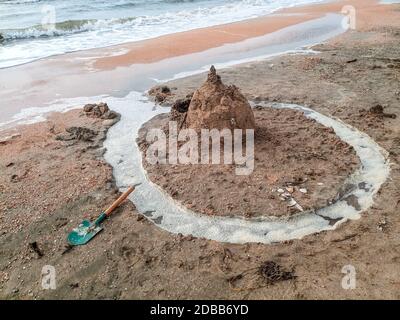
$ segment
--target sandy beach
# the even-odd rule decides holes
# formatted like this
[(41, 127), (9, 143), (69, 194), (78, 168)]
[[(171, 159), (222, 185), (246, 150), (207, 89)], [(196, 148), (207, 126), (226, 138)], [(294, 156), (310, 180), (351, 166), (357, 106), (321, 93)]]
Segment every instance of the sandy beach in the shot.
[[(143, 92), (158, 83), (150, 78), (159, 71), (167, 77), (178, 69), (168, 59), (176, 59), (186, 66), (186, 56), (273, 33), (288, 27), (323, 17), (328, 13), (340, 13), (344, 5), (353, 5), (357, 14), (357, 27), (311, 48), (317, 53), (280, 55), (266, 60), (245, 63), (218, 70), (224, 83), (236, 85), (246, 98), (255, 103), (289, 103), (302, 105), (339, 120), (366, 134), (387, 151), (391, 169), (390, 176), (375, 196), (373, 205), (358, 219), (338, 225), (335, 230), (312, 234), (303, 238), (270, 244), (257, 243), (235, 244), (167, 232), (138, 211), (132, 202), (126, 201), (106, 223), (105, 231), (84, 247), (66, 247), (66, 235), (84, 218), (94, 219), (119, 194), (113, 169), (104, 158), (104, 143), (108, 130), (118, 123), (119, 118), (93, 117), (79, 108), (63, 113), (51, 112), (45, 121), (6, 129), (0, 132), (0, 297), (6, 299), (399, 299), (400, 274), (399, 270), (400, 194), (400, 63), (398, 55), (400, 44), (400, 4), (383, 5), (373, 0), (349, 0), (287, 9), (268, 16), (241, 22), (173, 34), (139, 42), (61, 55), (10, 68), (0, 70), (0, 98), (4, 107), (0, 121), (8, 121), (26, 106), (45, 105), (57, 99), (110, 95), (121, 97), (131, 91)], [(206, 209), (210, 198), (224, 199), (224, 190), (239, 192), (229, 200), (233, 208), (259, 210), (267, 205), (266, 198), (258, 204), (251, 188), (248, 194), (242, 190), (256, 180), (251, 177), (228, 188), (206, 188), (195, 183), (206, 176), (194, 170), (180, 174), (179, 166), (168, 172), (148, 167), (150, 180), (183, 205), (207, 215), (216, 213)], [(316, 146), (327, 142), (320, 137), (316, 143), (304, 144), (304, 153), (310, 149), (322, 156), (312, 164), (324, 171), (330, 182), (323, 199), (335, 196), (340, 185), (359, 163), (345, 145), (335, 150), (342, 155), (337, 157), (327, 146), (318, 150)], [(201, 73), (162, 83), (172, 90), (163, 103), (169, 105), (192, 94), (205, 80), (207, 74)], [(290, 138), (290, 130), (284, 124), (302, 127), (304, 119), (277, 113), (272, 119), (260, 112), (258, 116), (267, 126), (274, 121), (280, 142)], [(269, 284), (260, 271), (265, 261), (273, 261), (294, 274), (294, 278)], [(43, 291), (38, 282), (43, 265), (54, 265), (57, 270), (57, 289)], [(342, 289), (342, 267), (353, 264), (357, 271), (357, 288), (350, 290)], [(310, 206), (323, 206), (313, 193), (319, 181), (310, 179), (305, 203)], [(215, 211), (222, 210), (226, 203), (220, 200), (212, 202)], [(316, 126), (306, 130), (316, 136), (326, 129)], [(206, 182), (217, 187), (219, 179), (210, 174)], [(267, 174), (271, 167), (263, 167), (260, 176)], [(298, 136), (293, 145), (300, 145), (303, 135)], [(189, 201), (194, 195), (199, 199), (195, 205)], [(299, 167), (292, 170), (298, 175), (303, 171)], [(275, 208), (282, 209), (282, 204), (277, 201)], [(275, 162), (283, 156), (277, 152)], [(267, 185), (278, 184), (278, 178)]]

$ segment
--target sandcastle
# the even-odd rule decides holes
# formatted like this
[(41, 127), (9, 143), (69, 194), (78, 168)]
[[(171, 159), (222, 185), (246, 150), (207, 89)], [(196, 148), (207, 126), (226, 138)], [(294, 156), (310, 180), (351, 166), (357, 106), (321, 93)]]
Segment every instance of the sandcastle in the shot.
[(212, 66), (208, 75), (207, 79), (200, 88), (195, 91), (189, 102), (187, 101), (187, 111), (182, 109), (183, 102), (181, 101), (173, 106), (172, 114), (187, 112), (182, 120), (185, 127), (194, 129), (198, 131), (202, 129), (216, 129), (220, 130), (225, 129), (255, 129), (255, 118), (251, 107), (247, 100), (236, 86), (232, 85), (228, 86), (222, 83), (220, 76), (216, 74), (216, 69)]

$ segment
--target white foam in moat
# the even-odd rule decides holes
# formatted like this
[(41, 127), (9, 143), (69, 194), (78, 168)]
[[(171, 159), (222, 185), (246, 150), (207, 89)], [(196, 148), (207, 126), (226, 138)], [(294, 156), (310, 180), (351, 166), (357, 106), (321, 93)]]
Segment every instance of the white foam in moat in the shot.
[[(136, 143), (138, 131), (143, 124), (158, 114), (168, 112), (168, 108), (156, 106), (140, 93), (133, 92), (124, 98), (109, 98), (105, 99), (111, 108), (122, 115), (121, 120), (109, 130), (105, 144), (106, 150), (105, 159), (114, 169), (114, 175), (118, 186), (122, 189), (130, 185), (141, 183), (130, 197), (140, 213), (144, 214), (161, 228), (170, 232), (201, 237), (223, 242), (239, 243), (252, 242), (268, 243), (301, 238), (307, 235), (325, 230), (333, 230), (339, 223), (330, 226), (329, 220), (322, 217), (337, 218), (342, 218), (341, 223), (349, 219), (359, 219), (361, 213), (372, 205), (374, 196), (389, 175), (390, 167), (387, 157), (387, 153), (367, 135), (340, 121), (323, 115), (311, 109), (296, 105), (286, 104), (276, 104), (272, 107), (297, 109), (303, 111), (306, 116), (314, 119), (322, 124), (333, 128), (338, 136), (344, 141), (353, 146), (361, 161), (361, 167), (348, 181), (355, 185), (355, 189), (345, 196), (352, 195), (357, 196), (360, 206), (359, 211), (342, 200), (315, 212), (305, 212), (290, 218), (281, 219), (274, 217), (268, 217), (268, 211), (263, 218), (249, 219), (238, 217), (211, 217), (195, 213), (185, 208), (174, 200), (160, 188), (148, 179), (142, 165), (142, 155)], [(363, 188), (358, 187), (362, 183)]]

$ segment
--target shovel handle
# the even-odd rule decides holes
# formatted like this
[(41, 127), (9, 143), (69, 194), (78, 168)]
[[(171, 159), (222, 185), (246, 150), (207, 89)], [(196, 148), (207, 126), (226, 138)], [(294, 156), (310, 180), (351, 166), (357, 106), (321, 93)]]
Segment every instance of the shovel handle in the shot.
[(115, 209), (135, 190), (135, 187), (129, 187), (127, 191), (122, 194), (105, 212), (106, 216), (109, 216), (114, 210)]

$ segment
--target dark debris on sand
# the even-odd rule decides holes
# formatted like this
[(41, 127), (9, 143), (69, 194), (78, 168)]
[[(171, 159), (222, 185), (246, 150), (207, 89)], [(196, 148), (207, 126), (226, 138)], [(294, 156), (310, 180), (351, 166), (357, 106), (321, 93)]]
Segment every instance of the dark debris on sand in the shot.
[(294, 270), (288, 271), (284, 270), (282, 266), (273, 261), (264, 261), (259, 267), (258, 271), (262, 278), (269, 284), (275, 284), (276, 282), (290, 280), (295, 279), (296, 277), (294, 273)]

